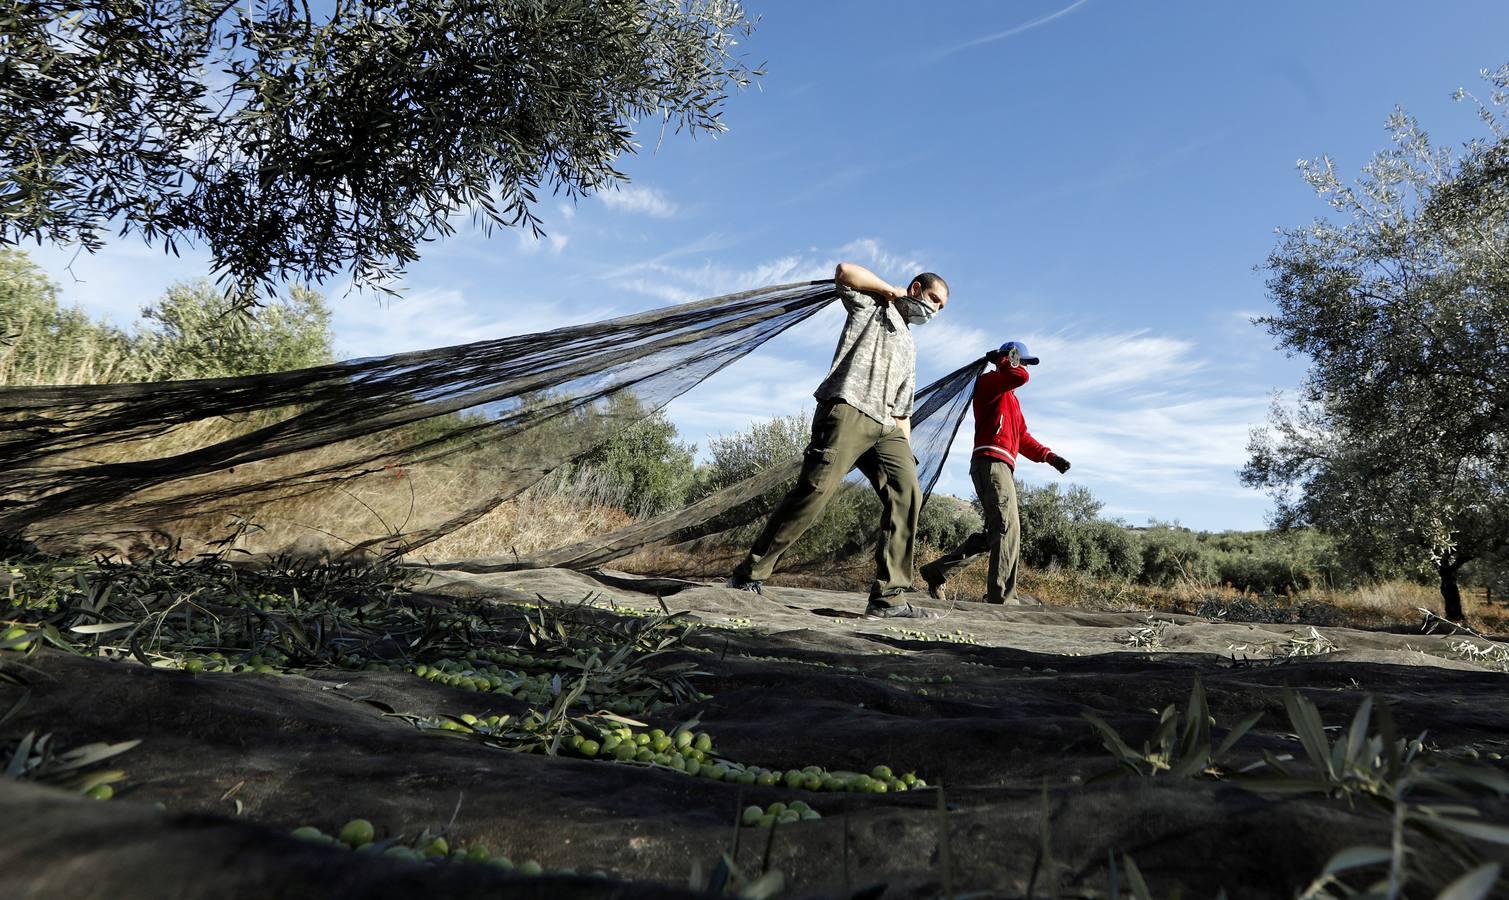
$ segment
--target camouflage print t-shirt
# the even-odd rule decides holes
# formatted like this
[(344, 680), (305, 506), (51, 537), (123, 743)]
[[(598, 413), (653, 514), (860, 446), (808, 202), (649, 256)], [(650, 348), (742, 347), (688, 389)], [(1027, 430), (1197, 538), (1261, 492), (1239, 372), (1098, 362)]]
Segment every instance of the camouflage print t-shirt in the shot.
[(911, 418), (915, 385), (915, 348), (908, 324), (893, 304), (846, 288), (840, 288), (840, 297), (848, 315), (829, 373), (814, 395), (820, 402), (841, 400), (888, 427), (894, 426), (894, 418)]

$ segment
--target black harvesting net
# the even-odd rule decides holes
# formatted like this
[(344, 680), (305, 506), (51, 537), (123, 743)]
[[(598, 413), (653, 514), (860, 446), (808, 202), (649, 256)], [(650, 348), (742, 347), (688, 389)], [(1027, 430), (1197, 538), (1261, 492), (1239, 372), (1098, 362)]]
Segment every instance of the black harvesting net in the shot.
[[(173, 541), (209, 541), (235, 533), (237, 548), (253, 553), (407, 554), (482, 517), (837, 298), (831, 280), (768, 287), (548, 332), (264, 375), (173, 382), (0, 388), (0, 533), (58, 551)], [(595, 566), (653, 544), (678, 543), (748, 522), (769, 512), (775, 489), (795, 476), (800, 460), (778, 465), (683, 508), (595, 536), (582, 543), (508, 561), (507, 566)], [(923, 487), (932, 490), (968, 404), (968, 388), (985, 363), (979, 359), (918, 391), (912, 436)]]

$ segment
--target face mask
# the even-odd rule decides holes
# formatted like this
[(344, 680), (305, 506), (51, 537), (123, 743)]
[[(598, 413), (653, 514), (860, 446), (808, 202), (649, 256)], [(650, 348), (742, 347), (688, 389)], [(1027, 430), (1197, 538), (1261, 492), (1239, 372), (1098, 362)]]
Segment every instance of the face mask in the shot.
[(937, 314), (937, 309), (928, 302), (919, 298), (907, 296), (899, 301), (898, 310), (909, 325), (917, 325), (924, 324)]

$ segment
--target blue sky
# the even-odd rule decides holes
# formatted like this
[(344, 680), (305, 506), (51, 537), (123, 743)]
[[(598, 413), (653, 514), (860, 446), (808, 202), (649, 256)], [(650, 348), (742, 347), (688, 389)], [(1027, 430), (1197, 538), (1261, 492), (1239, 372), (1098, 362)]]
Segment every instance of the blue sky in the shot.
[[(330, 284), (339, 351), (354, 357), (530, 332), (762, 284), (829, 276), (838, 260), (859, 261), (898, 283), (923, 268), (941, 272), (954, 288), (948, 309), (917, 332), (922, 382), (1007, 339), (1023, 339), (1044, 361), (1020, 397), (1032, 432), (1075, 463), (1067, 480), (1091, 488), (1111, 514), (1139, 524), (1151, 518), (1207, 529), (1262, 527), (1269, 502), (1237, 482), (1249, 429), (1262, 423), (1276, 390), (1293, 390), (1304, 370), (1247, 320), (1269, 309), (1257, 265), (1273, 247), (1275, 227), (1300, 225), (1325, 211), (1294, 170), (1296, 159), (1328, 153), (1350, 174), (1386, 143), (1383, 121), (1397, 103), (1418, 116), (1439, 142), (1456, 143), (1478, 133), (1471, 107), (1448, 99), (1453, 88), (1478, 88), (1477, 71), (1509, 60), (1509, 5), (1499, 2), (1146, 2), (1091, 0), (801, 3), (751, 2), (762, 22), (744, 48), (770, 74), (727, 106), (728, 133), (715, 139), (644, 133), (642, 154), (624, 162), (631, 186), (578, 204), (546, 200), (547, 239), (468, 233), (431, 247), (406, 280), (406, 297), (388, 305)], [(687, 439), (700, 443), (764, 417), (808, 410), (837, 335), (837, 319), (826, 313), (705, 384), (669, 408)], [(120, 239), (94, 258), (63, 249), (31, 250), (73, 302), (125, 323), (174, 280), (205, 274), (202, 253), (176, 259)], [(967, 495), (967, 442), (961, 442), (940, 487)], [(1060, 479), (1049, 467), (1025, 463), (1020, 474), (1032, 484)]]

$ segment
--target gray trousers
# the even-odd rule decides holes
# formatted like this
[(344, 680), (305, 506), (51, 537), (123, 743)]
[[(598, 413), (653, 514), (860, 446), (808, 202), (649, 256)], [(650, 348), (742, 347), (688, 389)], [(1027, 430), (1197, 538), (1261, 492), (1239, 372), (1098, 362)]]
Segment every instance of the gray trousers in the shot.
[(1014, 601), (1019, 567), (1021, 533), (1013, 470), (1003, 461), (979, 455), (971, 461), (970, 474), (982, 506), (985, 530), (972, 535), (958, 547), (923, 568), (924, 579), (934, 583), (944, 581), (981, 554), (989, 553), (986, 601), (1000, 604)]
[(900, 427), (887, 427), (842, 401), (821, 403), (814, 413), (812, 435), (798, 482), (776, 508), (744, 561), (734, 570), (737, 577), (761, 582), (771, 575), (779, 558), (818, 519), (849, 471), (857, 466), (868, 479), (880, 498), (882, 510), (876, 553), (876, 577), (870, 588), (870, 599), (895, 596), (913, 588), (914, 542), (923, 499), (911, 446)]

